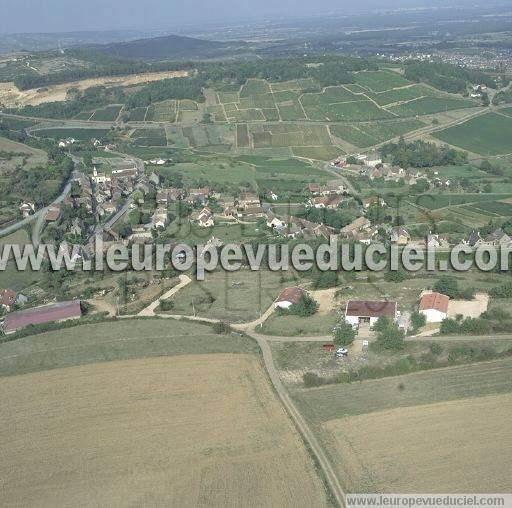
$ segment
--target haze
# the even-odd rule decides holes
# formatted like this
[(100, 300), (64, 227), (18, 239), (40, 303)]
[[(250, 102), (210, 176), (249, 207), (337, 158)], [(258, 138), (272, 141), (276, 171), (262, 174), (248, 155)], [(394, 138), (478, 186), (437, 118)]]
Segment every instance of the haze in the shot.
[(390, 9), (425, 6), (430, 7), (434, 5), (445, 6), (446, 2), (439, 0), (362, 0), (356, 3), (343, 0), (317, 0), (313, 3), (309, 0), (260, 0), (256, 2), (233, 0), (189, 0), (185, 2), (176, 0), (146, 0), (142, 2), (135, 0), (89, 0), (84, 3), (75, 3), (64, 0), (3, 0), (0, 4), (0, 33), (57, 32), (159, 27), (171, 28), (186, 24), (199, 24), (208, 22), (231, 21), (242, 21), (327, 14), (332, 11), (339, 14), (360, 12), (375, 9)]

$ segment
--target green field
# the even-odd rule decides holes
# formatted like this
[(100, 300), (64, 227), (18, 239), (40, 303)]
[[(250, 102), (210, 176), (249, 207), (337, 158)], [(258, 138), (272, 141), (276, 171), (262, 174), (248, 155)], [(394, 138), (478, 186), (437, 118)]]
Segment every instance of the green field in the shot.
[(360, 72), (356, 74), (356, 83), (361, 86), (373, 92), (383, 92), (394, 88), (406, 86), (412, 83), (395, 72), (387, 71), (367, 71), (365, 72)]
[(84, 364), (147, 357), (192, 354), (225, 353), (250, 353), (256, 351), (256, 345), (249, 339), (214, 334), (210, 326), (196, 323), (162, 320), (144, 320), (140, 319), (91, 324), (53, 331), (0, 344), (0, 376), (8, 376)]
[(148, 129), (136, 129), (132, 135), (131, 138), (134, 144), (138, 146), (167, 146), (167, 141), (166, 134), (164, 129), (158, 128), (150, 128)]
[(434, 133), (433, 136), (440, 140), (450, 144), (472, 152), (484, 155), (496, 155), (512, 153), (512, 118), (491, 112), (469, 120), (459, 125)]
[(392, 122), (362, 123), (356, 124), (334, 125), (330, 126), (330, 130), (333, 135), (354, 145), (362, 148), (372, 146), (415, 130), (425, 126), (421, 121), (415, 119), (413, 120), (407, 120)]
[(91, 117), (90, 120), (93, 121), (115, 121), (117, 118), (122, 108), (122, 105), (110, 105), (112, 106), (107, 106), (103, 108), (97, 109)]
[(81, 141), (88, 141), (95, 138), (102, 138), (110, 129), (86, 128), (50, 128), (48, 129), (41, 129), (34, 132), (34, 135), (40, 137), (44, 137), (56, 139), (56, 140), (64, 138), (74, 138)]
[(390, 107), (389, 111), (399, 116), (403, 117), (421, 115), (426, 115), (464, 108), (475, 107), (476, 103), (467, 100), (438, 97), (429, 97), (425, 98), (422, 98), (398, 105)]

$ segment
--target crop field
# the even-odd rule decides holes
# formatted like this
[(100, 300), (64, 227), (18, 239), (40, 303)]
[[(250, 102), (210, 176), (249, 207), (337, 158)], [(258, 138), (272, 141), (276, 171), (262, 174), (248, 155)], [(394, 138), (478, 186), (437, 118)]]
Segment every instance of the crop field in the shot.
[(328, 130), (325, 125), (305, 124), (267, 124), (263, 125), (250, 125), (249, 131), (253, 141), (254, 148), (269, 148), (290, 147), (330, 145), (331, 141)]
[(420, 115), (427, 115), (452, 110), (475, 107), (477, 104), (468, 100), (439, 97), (428, 97), (424, 98), (421, 98), (405, 103), (390, 107), (389, 111), (399, 116), (404, 117)]
[(509, 198), (511, 194), (496, 194), (492, 195), (480, 194), (462, 194), (423, 194), (419, 196), (415, 202), (419, 206), (433, 210), (441, 208), (472, 203), (476, 205), (471, 207), (472, 209), (480, 204), (488, 202), (494, 203), (498, 200)]
[(94, 112), (90, 118), (90, 120), (95, 121), (115, 121), (117, 118), (122, 108), (122, 105), (112, 105), (102, 108), (98, 109)]
[(487, 113), (483, 115), (456, 126), (434, 133), (433, 136), (440, 140), (450, 144), (467, 150), (476, 153), (484, 155), (496, 155), (512, 153), (512, 117), (509, 117), (495, 113)]
[(260, 506), (327, 506), (326, 494), (312, 462), (294, 428), (272, 391), (256, 356), (231, 354), (199, 355), (192, 354), (177, 357), (140, 359), (79, 366), (4, 378), (0, 382), (4, 409), (0, 418), (3, 460), (0, 469), (3, 480), (2, 495), (3, 503), (45, 506), (78, 505), (86, 499), (97, 505), (124, 506), (142, 504), (175, 506), (242, 505), (249, 501)]
[(45, 137), (57, 140), (65, 138), (74, 138), (81, 141), (88, 141), (95, 138), (103, 138), (109, 129), (93, 128), (49, 128), (47, 129), (39, 129), (33, 132), (33, 134), (39, 137)]
[(147, 108), (147, 114), (145, 114), (145, 121), (168, 122), (173, 122), (176, 120), (177, 112), (177, 101), (173, 100), (169, 100), (156, 103)]
[(137, 107), (129, 111), (129, 121), (144, 121), (146, 117), (146, 115), (148, 111), (148, 107)]
[(136, 129), (133, 133), (131, 137), (134, 144), (138, 146), (167, 146), (167, 140), (165, 130), (161, 128), (150, 128), (148, 129)]
[(395, 88), (411, 85), (412, 83), (395, 72), (389, 71), (367, 71), (365, 72), (360, 72), (356, 74), (356, 83), (367, 90), (378, 93), (379, 92), (383, 92)]
[(403, 88), (393, 89), (384, 92), (376, 93), (367, 92), (367, 96), (376, 101), (381, 106), (386, 106), (390, 104), (404, 101), (408, 101), (424, 97), (440, 97), (440, 93), (430, 88), (423, 85), (415, 85), (408, 86)]
[(421, 128), (426, 125), (420, 121), (415, 119), (413, 120), (404, 120), (393, 122), (366, 123), (338, 125), (330, 125), (331, 134), (356, 146), (362, 148), (372, 146)]
[(512, 358), (490, 362), (453, 367), (382, 379), (310, 389), (295, 390), (294, 395), (302, 412), (313, 425), (338, 471), (348, 492), (508, 492), (512, 485), (508, 472), (512, 466), (512, 458), (507, 451), (512, 444), (512, 430), (507, 416), (512, 409)]

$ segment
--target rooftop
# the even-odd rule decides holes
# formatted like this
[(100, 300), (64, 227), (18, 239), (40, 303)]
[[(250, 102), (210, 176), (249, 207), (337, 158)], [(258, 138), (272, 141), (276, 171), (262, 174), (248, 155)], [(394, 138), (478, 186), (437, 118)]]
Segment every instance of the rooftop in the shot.
[(351, 300), (347, 303), (345, 315), (348, 316), (371, 317), (378, 317), (387, 316), (393, 318), (395, 317), (397, 305), (396, 302), (378, 301), (357, 301)]
[(419, 310), (428, 310), (432, 309), (437, 310), (444, 313), (448, 313), (449, 297), (447, 296), (436, 292), (423, 295), (420, 301)]

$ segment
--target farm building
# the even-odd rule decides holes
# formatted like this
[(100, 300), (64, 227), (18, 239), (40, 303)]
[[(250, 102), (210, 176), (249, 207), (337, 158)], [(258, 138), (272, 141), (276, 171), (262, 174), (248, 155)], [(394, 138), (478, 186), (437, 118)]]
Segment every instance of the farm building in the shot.
[(287, 309), (293, 305), (298, 303), (301, 299), (306, 293), (303, 289), (296, 287), (290, 287), (292, 288), (287, 288), (281, 293), (276, 301), (275, 306), (276, 308)]
[(450, 298), (447, 296), (436, 292), (424, 294), (421, 298), (419, 308), (419, 312), (425, 315), (427, 323), (439, 323), (447, 317)]
[(37, 307), (12, 313), (7, 315), (3, 327), (5, 334), (13, 333), (18, 330), (30, 325), (36, 325), (54, 322), (61, 322), (73, 319), (77, 319), (82, 316), (80, 299), (71, 301), (61, 302), (51, 305)]
[(357, 326), (363, 323), (368, 323), (370, 327), (374, 325), (379, 318), (385, 316), (390, 318), (394, 323), (396, 320), (398, 315), (396, 302), (378, 301), (359, 301), (351, 300), (347, 302), (345, 313), (345, 320), (353, 326)]

